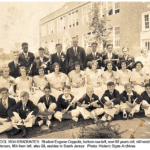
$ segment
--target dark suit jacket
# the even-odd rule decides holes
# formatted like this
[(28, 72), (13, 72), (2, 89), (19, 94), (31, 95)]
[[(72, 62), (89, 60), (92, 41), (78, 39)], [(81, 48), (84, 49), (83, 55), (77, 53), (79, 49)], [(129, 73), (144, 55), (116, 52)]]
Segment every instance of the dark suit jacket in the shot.
[(150, 105), (150, 97), (148, 95), (146, 91), (145, 90), (142, 94), (141, 92), (141, 95), (144, 101), (145, 99)]
[(31, 65), (33, 62), (33, 61), (35, 58), (34, 54), (30, 52), (28, 52), (28, 58), (29, 56), (28, 62), (26, 61), (23, 51), (19, 56), (19, 60), (20, 64), (25, 66), (26, 68), (27, 66), (27, 72), (29, 70)]
[[(132, 70), (134, 68), (135, 62), (134, 57), (130, 55), (128, 55), (127, 59), (126, 59), (128, 68), (127, 66), (127, 68), (127, 69)], [(119, 70), (120, 68), (121, 70), (121, 61), (125, 60), (125, 59), (124, 55), (121, 56), (120, 54), (119, 59), (120, 62), (117, 64)], [(129, 66), (128, 65), (131, 63), (132, 63), (132, 66), (131, 67)]]
[(19, 63), (18, 61), (18, 66), (16, 68), (14, 62), (15, 61), (13, 61), (8, 64), (8, 65), (10, 69), (10, 71), (9, 75), (15, 78), (19, 77), (20, 75), (19, 67)]
[(110, 90), (106, 90), (101, 99), (101, 101), (104, 105), (107, 100), (103, 97), (107, 96), (110, 100), (114, 99), (113, 100), (112, 102), (115, 104), (113, 105), (120, 104), (120, 97), (119, 90), (118, 92), (115, 88), (112, 95), (111, 95), (109, 91)]
[[(57, 102), (57, 111), (61, 111), (65, 109), (67, 109), (67, 108), (71, 102), (74, 98), (74, 96), (70, 94), (71, 99), (66, 101), (63, 97), (64, 94), (60, 94), (62, 95), (59, 95)], [(69, 111), (75, 109), (76, 108), (76, 104), (73, 108), (73, 106), (70, 106)]]
[[(137, 104), (141, 104), (139, 103), (144, 99), (138, 94), (136, 93), (138, 92), (133, 91), (132, 90), (133, 94), (131, 97), (131, 102), (132, 104), (137, 97), (137, 100), (135, 101)], [(128, 96), (126, 91), (122, 91), (124, 92), (120, 94), (120, 98), (123, 103), (126, 103), (124, 102), (128, 101)]]
[[(112, 61), (114, 66), (113, 65), (113, 70), (116, 71), (117, 70), (116, 66), (117, 68), (117, 61)], [(104, 65), (104, 60), (108, 59), (108, 53), (104, 55), (103, 58), (103, 66), (106, 67), (105, 63)], [(113, 53), (112, 54), (112, 58), (110, 59), (118, 59), (118, 55)], [(106, 69), (105, 68), (105, 70), (106, 70)]]
[[(52, 65), (56, 62), (60, 64), (60, 68), (61, 67), (59, 71), (67, 74), (66, 70), (67, 71), (68, 70), (64, 67), (66, 67), (66, 55), (62, 53), (61, 52), (61, 57), (60, 62), (58, 56), (57, 57), (57, 53), (53, 53), (55, 54), (52, 54), (51, 59), (52, 57)], [(53, 69), (52, 71), (54, 71)]]
[(74, 70), (74, 65), (75, 61), (80, 61), (81, 66), (81, 70), (83, 70), (86, 66), (86, 57), (85, 50), (81, 47), (78, 46), (77, 51), (77, 52), (78, 53), (76, 57), (73, 49), (73, 47), (72, 47), (68, 49), (67, 48), (66, 57), (66, 65), (68, 66), (69, 64), (69, 67), (67, 67), (67, 71), (68, 70), (67, 72), (71, 72), (70, 71)]
[(8, 116), (8, 112), (10, 109), (11, 108), (16, 105), (16, 103), (15, 99), (13, 99), (9, 97), (8, 98), (8, 107), (9, 108), (5, 109), (2, 103), (2, 98), (0, 98), (0, 117), (3, 118), (7, 118)]
[[(102, 58), (102, 54), (101, 54), (97, 52), (96, 51), (96, 56), (94, 60), (94, 58), (92, 53), (88, 54), (86, 58), (86, 66), (90, 68), (91, 70), (91, 66), (87, 65), (87, 62), (90, 61), (95, 60), (100, 58), (101, 56)], [(98, 64), (98, 69), (100, 69), (102, 67), (102, 63), (99, 59)]]
[[(38, 58), (35, 58), (33, 62), (32, 73), (33, 77), (35, 75), (39, 75), (38, 70), (38, 69), (42, 64), (41, 59), (40, 61), (40, 57), (36, 57)], [(48, 69), (50, 72), (50, 62), (47, 63), (47, 68), (45, 68), (44, 73), (47, 74), (48, 74)], [(49, 59), (48, 58), (44, 56), (43, 59), (43, 63), (47, 62)]]
[[(90, 97), (86, 94), (85, 93), (82, 97), (82, 98), (79, 99), (77, 103), (78, 107), (79, 106), (84, 103), (83, 102), (85, 102), (85, 104), (88, 104), (89, 106), (90, 103), (98, 100), (97, 104), (101, 107), (103, 106), (101, 102), (99, 100), (98, 96), (94, 94), (92, 96), (92, 101), (90, 101)], [(91, 105), (88, 109), (88, 110), (92, 110), (96, 108), (92, 106)]]
[[(38, 103), (44, 103), (47, 109), (48, 109), (51, 104), (52, 103), (56, 103), (56, 100), (54, 96), (50, 95), (49, 94), (49, 99), (48, 103), (47, 103), (45, 95), (43, 96), (39, 99)], [(56, 110), (56, 109), (55, 108), (55, 110)]]
[(32, 115), (36, 116), (37, 115), (39, 111), (38, 107), (34, 105), (32, 101), (28, 100), (27, 104), (26, 105), (25, 110), (23, 110), (22, 100), (20, 100), (15, 106), (11, 108), (8, 112), (9, 117), (15, 116), (13, 114), (13, 112), (17, 112), (22, 119), (25, 119), (31, 111), (33, 111)]

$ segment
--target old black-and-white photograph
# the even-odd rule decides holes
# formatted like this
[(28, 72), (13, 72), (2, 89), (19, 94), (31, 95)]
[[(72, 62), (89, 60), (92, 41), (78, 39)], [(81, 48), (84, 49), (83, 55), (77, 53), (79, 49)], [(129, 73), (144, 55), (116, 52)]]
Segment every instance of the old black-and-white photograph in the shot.
[(0, 139), (104, 139), (146, 139), (150, 138), (150, 2), (119, 2), (115, 1), (106, 2), (102, 1), (92, 2), (82, 1), (62, 2), (52, 2), (0, 2), (0, 8), (1, 12), (0, 17), (0, 97)]

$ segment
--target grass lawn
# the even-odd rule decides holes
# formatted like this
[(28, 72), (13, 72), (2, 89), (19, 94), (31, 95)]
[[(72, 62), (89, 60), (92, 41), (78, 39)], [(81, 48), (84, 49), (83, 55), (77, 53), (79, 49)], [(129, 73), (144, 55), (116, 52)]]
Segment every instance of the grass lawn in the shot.
[[(35, 125), (31, 128), (27, 128), (27, 135), (23, 138), (31, 138), (39, 136), (48, 134), (52, 132), (64, 131), (65, 130), (81, 127), (93, 124), (93, 120), (92, 119), (84, 120), (80, 115), (78, 123), (71, 120), (64, 120), (61, 122), (57, 121), (59, 120), (53, 119), (51, 120), (52, 124), (48, 130), (42, 130), (41, 127), (39, 127)], [(12, 130), (7, 132), (6, 133), (9, 139), (10, 138), (20, 138), (20, 134), (12, 136), (13, 135), (9, 135), (9, 134)], [(140, 118), (145, 116), (144, 113), (145, 112), (141, 112), (136, 114), (135, 113), (134, 118)], [(121, 114), (115, 116), (114, 120), (122, 120), (122, 113), (119, 113)], [(99, 120), (101, 117), (103, 116), (99, 116)]]

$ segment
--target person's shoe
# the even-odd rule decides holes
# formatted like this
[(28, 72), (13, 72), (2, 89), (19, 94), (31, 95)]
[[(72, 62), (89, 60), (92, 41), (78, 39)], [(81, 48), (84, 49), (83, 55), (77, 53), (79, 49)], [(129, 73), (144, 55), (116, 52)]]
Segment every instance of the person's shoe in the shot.
[(109, 115), (107, 119), (107, 121), (112, 121), (112, 117)]
[(22, 133), (21, 135), (22, 137), (26, 136), (27, 132), (26, 134), (26, 130), (24, 126), (20, 125), (17, 126), (21, 129)]
[(128, 117), (129, 119), (133, 119), (133, 114), (130, 113)]
[(21, 131), (21, 129), (13, 129), (15, 130), (9, 133), (11, 135), (16, 135), (20, 133)]
[(101, 121), (106, 122), (107, 120), (105, 116), (105, 114), (101, 119)]
[(123, 114), (123, 119), (126, 120), (127, 118), (127, 113)]
[(46, 123), (47, 126), (49, 127), (51, 125), (51, 121), (47, 120)]
[(40, 126), (44, 123), (43, 120), (41, 120), (38, 122), (38, 126)]
[(72, 117), (72, 119), (73, 121), (78, 122), (78, 118), (76, 117)]

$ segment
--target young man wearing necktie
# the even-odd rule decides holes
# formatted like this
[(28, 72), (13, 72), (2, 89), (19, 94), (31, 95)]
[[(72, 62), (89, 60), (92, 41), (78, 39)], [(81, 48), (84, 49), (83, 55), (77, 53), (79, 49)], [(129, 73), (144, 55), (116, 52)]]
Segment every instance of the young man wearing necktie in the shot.
[(77, 61), (79, 61), (81, 65), (81, 70), (84, 70), (86, 66), (86, 56), (85, 51), (82, 47), (78, 46), (78, 40), (75, 36), (73, 39), (72, 37), (72, 41), (73, 47), (68, 48), (66, 54), (66, 63), (67, 71), (68, 73), (73, 70), (74, 70), (74, 63)]
[(92, 60), (94, 60), (101, 59), (97, 61), (98, 63), (98, 69), (101, 69), (102, 65), (102, 54), (101, 54), (96, 51), (97, 49), (97, 43), (93, 42), (91, 45), (92, 51), (91, 53), (87, 55), (86, 60), (86, 65), (88, 68), (92, 68), (90, 67)]
[(98, 96), (94, 94), (94, 90), (92, 86), (88, 85), (86, 89), (86, 94), (84, 94), (82, 98), (77, 101), (77, 107), (78, 105), (77, 109), (82, 115), (84, 119), (88, 119), (90, 118), (94, 119), (94, 123), (97, 123), (98, 119), (97, 116), (98, 116), (104, 113), (103, 105), (102, 104), (99, 100), (99, 97)]
[(120, 99), (119, 90), (118, 92), (115, 88), (114, 82), (108, 82), (107, 85), (107, 89), (104, 93), (101, 99), (102, 104), (103, 102), (104, 107), (104, 111), (105, 113), (101, 120), (105, 122), (106, 121), (111, 121), (114, 117), (114, 115), (118, 115), (120, 111)]
[(15, 135), (18, 134), (21, 130), (22, 132), (21, 136), (23, 137), (27, 134), (26, 132), (26, 128), (31, 127), (35, 124), (35, 120), (37, 115), (39, 111), (38, 107), (34, 105), (32, 101), (29, 100), (29, 93), (25, 91), (22, 91), (20, 95), (20, 99), (21, 99), (16, 105), (9, 110), (8, 114), (12, 121), (12, 124), (15, 129), (16, 127), (16, 129), (13, 134)]
[(141, 95), (143, 99), (142, 103), (141, 104), (141, 108), (144, 109), (145, 113), (145, 116), (150, 117), (150, 83), (147, 83), (145, 86), (145, 90)]
[(127, 83), (124, 85), (125, 91), (122, 91), (124, 92), (120, 94), (121, 103), (121, 107), (120, 108), (121, 112), (123, 112), (123, 119), (127, 119), (127, 112), (129, 113), (128, 118), (131, 119), (133, 118), (134, 114), (135, 113), (139, 112), (141, 103), (143, 99), (138, 93), (137, 95), (137, 92), (132, 90), (132, 86), (131, 83)]
[(56, 106), (56, 101), (55, 96), (54, 98), (51, 94), (50, 96), (51, 91), (50, 87), (46, 86), (45, 88), (44, 86), (44, 93), (45, 95), (40, 98), (37, 105), (39, 109), (39, 114), (36, 120), (36, 124), (39, 126), (40, 126), (44, 123), (47, 123), (45, 124), (49, 127), (51, 124), (51, 120), (54, 114), (55, 114), (56, 108), (57, 104)]
[(57, 52), (53, 54), (52, 53), (51, 59), (52, 57), (52, 66), (55, 62), (59, 63), (60, 67), (60, 72), (62, 72), (66, 74), (67, 74), (66, 61), (66, 56), (62, 51), (62, 44), (58, 43), (60, 44), (56, 44), (56, 50)]
[(15, 100), (9, 97), (8, 89), (6, 88), (1, 88), (0, 91), (1, 98), (0, 99), (0, 133), (11, 130), (13, 128), (11, 120), (9, 119), (8, 112), (12, 106), (13, 107), (16, 103)]
[(40, 47), (38, 50), (39, 56), (38, 57), (34, 59), (33, 64), (32, 71), (33, 77), (35, 75), (39, 75), (38, 70), (41, 65), (44, 69), (44, 74), (48, 74), (48, 71), (52, 70), (51, 69), (50, 63), (52, 63), (50, 61), (52, 60), (50, 60), (45, 56), (44, 55), (44, 48)]

